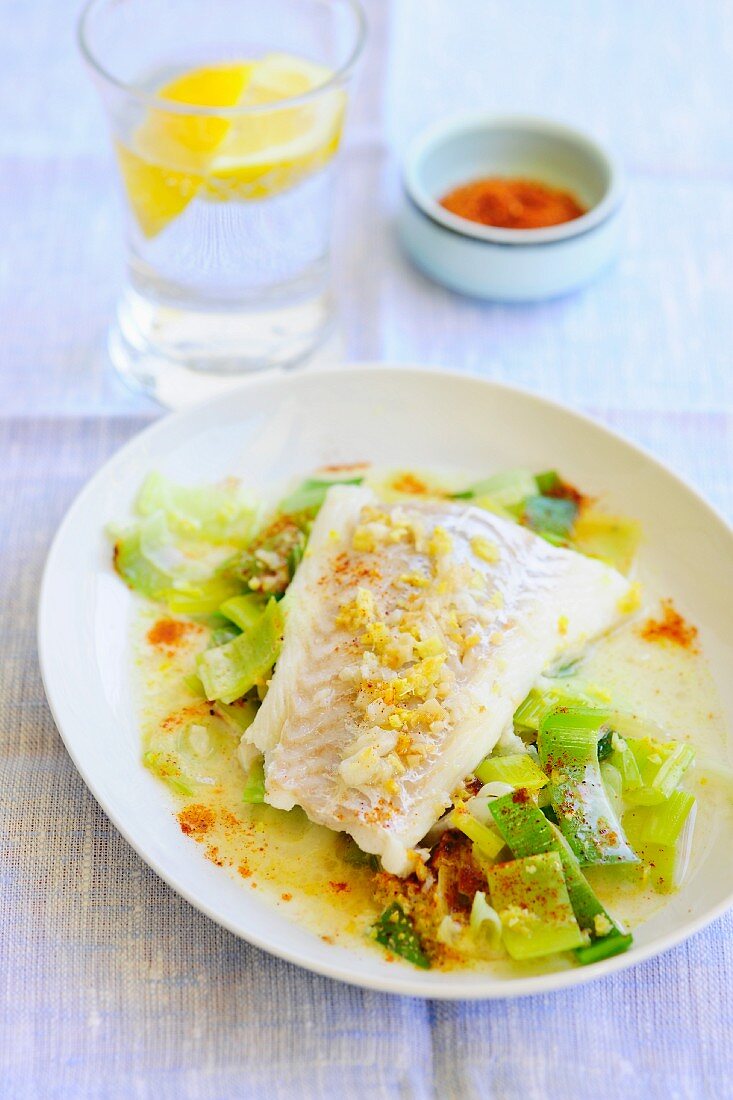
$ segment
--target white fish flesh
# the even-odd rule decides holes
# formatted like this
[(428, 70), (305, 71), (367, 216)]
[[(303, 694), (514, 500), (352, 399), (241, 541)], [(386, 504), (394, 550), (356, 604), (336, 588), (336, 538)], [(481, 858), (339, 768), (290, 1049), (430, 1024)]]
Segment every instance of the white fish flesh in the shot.
[(630, 585), (618, 572), (600, 562), (553, 546), (525, 528), (464, 502), (422, 502), (384, 505), (367, 487), (334, 486), (314, 523), (307, 551), (287, 594), (285, 640), (266, 697), (242, 744), (264, 753), (267, 802), (285, 810), (299, 804), (313, 821), (350, 834), (364, 851), (379, 855), (386, 870), (407, 874), (424, 855), (416, 846), (450, 804), (452, 793), (496, 744), (519, 705), (545, 669), (565, 656), (576, 657), (591, 639), (608, 630), (622, 617), (621, 605)]

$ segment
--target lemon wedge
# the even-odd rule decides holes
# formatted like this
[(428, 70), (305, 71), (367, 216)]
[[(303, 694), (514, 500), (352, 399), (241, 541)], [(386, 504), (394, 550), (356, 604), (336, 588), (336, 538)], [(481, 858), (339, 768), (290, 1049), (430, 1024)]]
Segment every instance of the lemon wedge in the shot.
[(287, 54), (271, 53), (256, 61), (245, 61), (191, 70), (157, 90), (158, 97), (179, 103), (209, 107), (255, 106), (257, 110), (230, 117), (151, 109), (134, 134), (130, 147), (118, 142), (117, 151), (125, 187), (133, 211), (144, 234), (151, 239), (177, 217), (196, 196), (211, 201), (247, 201), (266, 198), (291, 187), (333, 157), (341, 138), (346, 94), (334, 89), (290, 107), (282, 103), (325, 84), (332, 75), (330, 69)]

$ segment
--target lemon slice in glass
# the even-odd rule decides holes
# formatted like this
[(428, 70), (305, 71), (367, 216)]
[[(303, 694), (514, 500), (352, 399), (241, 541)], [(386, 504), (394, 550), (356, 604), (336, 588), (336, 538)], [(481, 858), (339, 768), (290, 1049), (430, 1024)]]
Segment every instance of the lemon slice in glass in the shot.
[(289, 55), (272, 53), (257, 61), (244, 61), (192, 70), (160, 88), (157, 96), (180, 103), (209, 107), (251, 106), (258, 109), (232, 117), (181, 113), (153, 107), (134, 134), (130, 147), (117, 142), (117, 151), (128, 199), (142, 231), (148, 237), (154, 237), (185, 209), (195, 196), (212, 201), (247, 201), (271, 196), (290, 187), (326, 163), (338, 148), (343, 124), (345, 92), (333, 89), (289, 107), (284, 102), (326, 84), (332, 74), (329, 69)]

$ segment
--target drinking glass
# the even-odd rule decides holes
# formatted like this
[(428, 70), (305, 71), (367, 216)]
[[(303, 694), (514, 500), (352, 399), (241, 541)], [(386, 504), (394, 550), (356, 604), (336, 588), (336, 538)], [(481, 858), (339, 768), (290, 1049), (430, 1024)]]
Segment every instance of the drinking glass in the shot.
[(79, 41), (109, 117), (126, 214), (127, 276), (108, 341), (110, 356), (121, 376), (170, 406), (183, 406), (255, 370), (302, 362), (331, 331), (334, 315), (329, 286), (329, 261), (335, 158), (343, 131), (349, 83), (364, 41), (365, 21), (358, 0), (91, 0), (80, 18)]

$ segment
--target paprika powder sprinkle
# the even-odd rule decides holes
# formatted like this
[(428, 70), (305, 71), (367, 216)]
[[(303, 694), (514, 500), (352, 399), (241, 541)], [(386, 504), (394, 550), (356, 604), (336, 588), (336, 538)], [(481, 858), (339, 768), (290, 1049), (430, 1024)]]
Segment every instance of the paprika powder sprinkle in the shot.
[(489, 177), (476, 180), (458, 187), (448, 193), (440, 200), (440, 204), (450, 212), (460, 217), (485, 225), (515, 229), (537, 229), (559, 224), (578, 218), (587, 211), (570, 191), (553, 187), (536, 180), (520, 178)]

